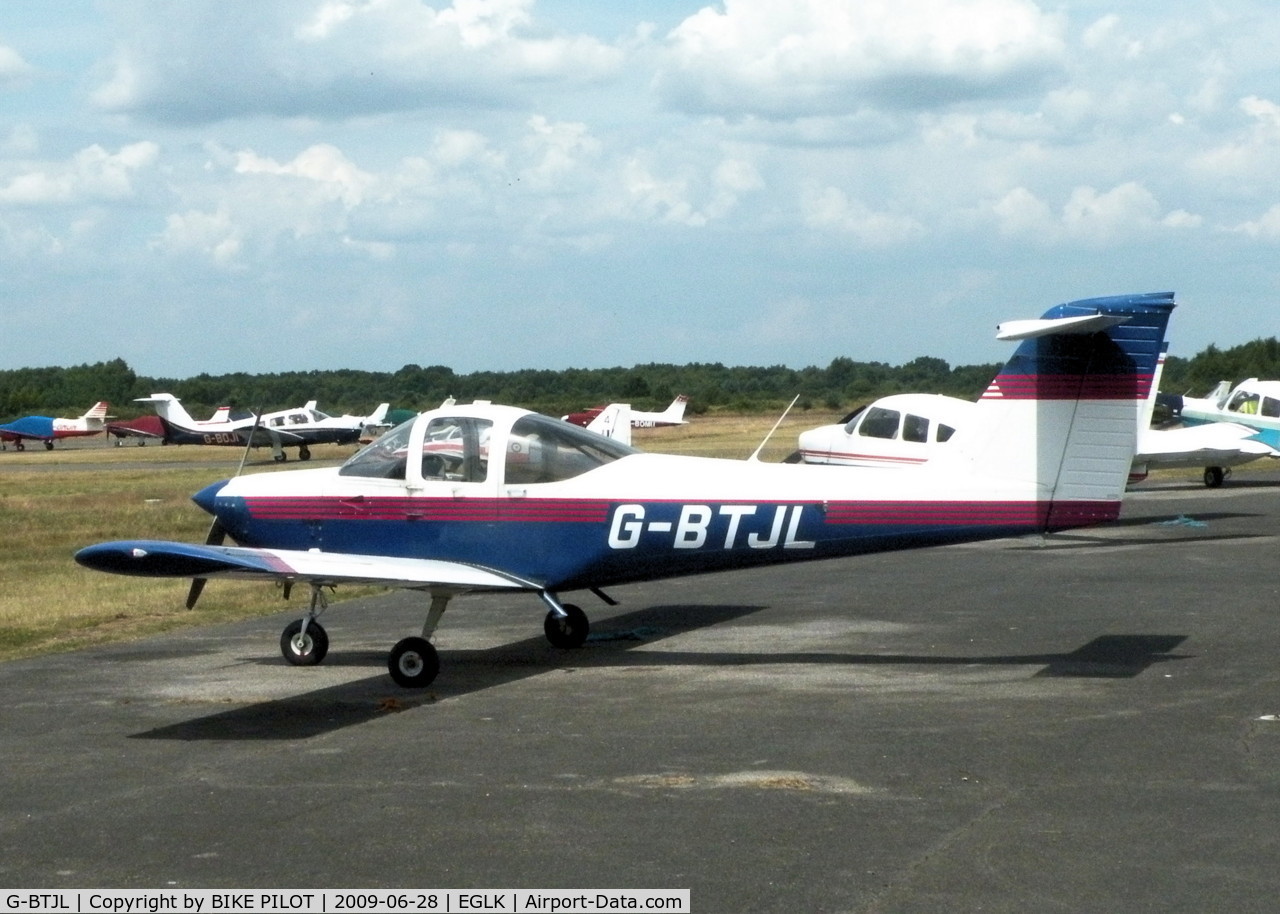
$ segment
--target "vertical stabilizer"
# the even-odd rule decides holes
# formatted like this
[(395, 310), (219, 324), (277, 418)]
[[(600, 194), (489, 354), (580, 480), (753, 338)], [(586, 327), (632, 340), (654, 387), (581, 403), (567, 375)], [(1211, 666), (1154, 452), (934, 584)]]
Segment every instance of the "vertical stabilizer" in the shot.
[(148, 398), (138, 398), (135, 402), (151, 403), (162, 420), (187, 428), (194, 428), (197, 424), (181, 404), (178, 398), (168, 393), (154, 393)]
[(663, 412), (656, 417), (657, 422), (673, 424), (684, 424), (684, 414), (688, 398), (686, 395), (679, 395), (673, 401)]
[(1174, 302), (1172, 293), (1148, 293), (1087, 299), (1054, 306), (1039, 320), (1009, 322), (998, 327), (998, 338), (1019, 342), (1018, 349), (985, 391), (974, 414), (974, 421), (953, 438), (945, 460), (969, 463), (969, 470), (1031, 485), (1043, 510), (1045, 529), (1057, 529), (1116, 518), (1134, 454), (1140, 417), (1146, 409)]

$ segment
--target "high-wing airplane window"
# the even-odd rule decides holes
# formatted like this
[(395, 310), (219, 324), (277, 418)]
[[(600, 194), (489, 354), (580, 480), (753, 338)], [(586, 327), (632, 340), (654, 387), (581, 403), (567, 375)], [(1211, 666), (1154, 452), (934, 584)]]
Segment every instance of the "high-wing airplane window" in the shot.
[(929, 425), (929, 419), (907, 413), (903, 423), (903, 439), (910, 442), (926, 443), (928, 439)]
[(897, 411), (876, 407), (869, 410), (859, 426), (859, 434), (863, 436), (886, 439), (896, 438), (901, 414)]
[(954, 428), (945, 424), (939, 423), (937, 428), (936, 439), (937, 442), (946, 442), (956, 433)]
[(564, 422), (537, 415), (527, 415), (516, 421), (511, 430), (505, 461), (506, 484), (523, 484), (559, 481), (574, 477), (624, 456), (635, 453), (634, 449)]
[(409, 437), (416, 417), (388, 431), (351, 457), (339, 470), (339, 475), (379, 478), (405, 479)]

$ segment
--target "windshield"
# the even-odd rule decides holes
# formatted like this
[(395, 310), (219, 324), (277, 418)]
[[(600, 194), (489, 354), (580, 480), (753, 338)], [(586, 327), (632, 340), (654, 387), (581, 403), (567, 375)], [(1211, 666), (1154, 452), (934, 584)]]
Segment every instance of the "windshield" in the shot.
[(638, 453), (635, 449), (565, 422), (538, 415), (525, 415), (513, 425), (508, 443), (505, 464), (506, 484), (542, 483), (569, 479), (630, 454)]
[(388, 431), (347, 460), (339, 470), (339, 475), (378, 478), (405, 479), (409, 437), (415, 417)]

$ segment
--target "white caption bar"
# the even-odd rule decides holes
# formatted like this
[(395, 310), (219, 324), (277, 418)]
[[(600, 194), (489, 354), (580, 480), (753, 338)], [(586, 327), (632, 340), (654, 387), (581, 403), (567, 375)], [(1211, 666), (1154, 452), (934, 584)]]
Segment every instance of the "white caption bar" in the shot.
[(655, 890), (621, 889), (583, 890), (278, 890), (274, 891), (145, 889), (141, 890), (9, 890), (0, 892), (0, 912), (25, 912), (29, 914), (159, 914), (165, 912), (236, 914), (383, 914), (481, 912), (515, 914), (522, 912), (592, 914), (624, 911), (690, 913), (690, 889)]

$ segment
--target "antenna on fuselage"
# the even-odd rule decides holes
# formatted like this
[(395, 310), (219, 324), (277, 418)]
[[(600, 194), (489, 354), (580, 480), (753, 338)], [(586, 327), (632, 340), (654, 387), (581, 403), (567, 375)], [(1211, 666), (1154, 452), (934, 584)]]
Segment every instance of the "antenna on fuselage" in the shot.
[(798, 400), (800, 395), (797, 394), (770, 430), (756, 450), (747, 460), (751, 462), (759, 462), (759, 456), (771, 437), (784, 420), (792, 408)]

